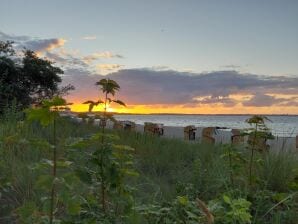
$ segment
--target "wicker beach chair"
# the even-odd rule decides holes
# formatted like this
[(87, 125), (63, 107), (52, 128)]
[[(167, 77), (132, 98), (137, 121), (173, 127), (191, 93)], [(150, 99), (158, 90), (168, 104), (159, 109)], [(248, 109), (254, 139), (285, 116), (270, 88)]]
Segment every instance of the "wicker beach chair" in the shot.
[(117, 130), (123, 129), (121, 130), (135, 131), (136, 128), (136, 124), (134, 122), (130, 121), (116, 121), (115, 123), (114, 121), (113, 129), (119, 129)]
[(215, 144), (215, 137), (214, 139), (213, 135), (215, 132), (216, 128), (214, 127), (207, 127), (203, 129), (202, 132), (202, 142), (205, 143), (211, 144)]
[(165, 133), (164, 132), (163, 124), (152, 123), (150, 122), (145, 122), (144, 125), (144, 133), (151, 134), (159, 136), (161, 136)]
[(184, 139), (187, 140), (195, 140), (196, 136), (196, 132), (197, 128), (196, 130), (195, 126), (191, 125), (184, 127)]
[(241, 135), (241, 130), (239, 129), (232, 129), (231, 132), (232, 133), (231, 140), (231, 144), (235, 145), (239, 144), (244, 143), (244, 137), (245, 136)]

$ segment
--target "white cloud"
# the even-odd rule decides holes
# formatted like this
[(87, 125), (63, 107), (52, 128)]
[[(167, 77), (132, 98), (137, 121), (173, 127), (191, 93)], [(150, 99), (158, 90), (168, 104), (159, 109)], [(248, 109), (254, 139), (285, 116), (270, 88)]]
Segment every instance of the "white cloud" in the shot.
[(96, 52), (94, 53), (83, 57), (82, 59), (85, 63), (90, 64), (91, 64), (96, 61), (102, 59), (120, 58), (123, 58), (123, 56), (119, 54), (115, 54), (109, 51), (106, 51), (102, 52)]
[(122, 69), (123, 65), (115, 64), (97, 64), (96, 66), (96, 70), (101, 74), (105, 74), (109, 73), (113, 71), (118, 71), (121, 67)]
[(87, 40), (95, 40), (98, 38), (95, 36), (85, 36), (83, 37), (82, 38), (82, 39)]

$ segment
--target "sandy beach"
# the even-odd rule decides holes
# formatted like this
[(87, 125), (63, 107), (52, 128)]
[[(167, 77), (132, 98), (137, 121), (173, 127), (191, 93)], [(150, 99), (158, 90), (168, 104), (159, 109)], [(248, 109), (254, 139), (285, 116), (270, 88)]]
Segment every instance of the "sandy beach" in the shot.
[[(270, 147), (271, 150), (276, 152), (283, 151), (297, 151), (296, 145), (296, 141), (295, 137), (280, 137), (276, 136), (274, 140), (268, 140), (267, 143)], [(159, 137), (166, 138), (174, 138), (183, 140), (184, 138), (184, 128), (182, 127), (168, 126), (163, 126), (164, 131), (162, 136)], [(215, 144), (227, 144), (231, 143), (231, 135), (232, 137), (231, 129), (217, 129), (212, 136), (215, 140)], [(205, 127), (196, 127), (196, 131), (195, 138), (194, 142), (202, 142), (203, 137), (202, 136), (202, 132)], [(143, 133), (144, 131), (144, 125), (136, 124), (136, 126), (135, 130), (138, 132)], [(113, 122), (109, 121), (107, 123), (107, 128), (109, 129), (113, 129)], [(99, 120), (95, 120), (95, 125), (99, 125)], [(244, 143), (242, 144), (246, 144), (248, 138), (244, 138)]]

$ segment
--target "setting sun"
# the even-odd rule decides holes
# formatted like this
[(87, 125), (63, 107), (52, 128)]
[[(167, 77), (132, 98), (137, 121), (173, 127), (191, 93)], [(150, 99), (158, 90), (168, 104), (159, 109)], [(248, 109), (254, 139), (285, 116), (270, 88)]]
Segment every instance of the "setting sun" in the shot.
[(0, 9), (0, 223), (49, 224), (65, 223), (146, 224), (196, 223), (279, 224), (295, 224), (298, 219), (298, 93), (298, 0), (106, 0), (52, 0), (48, 1), (26, 0), (1, 0)]

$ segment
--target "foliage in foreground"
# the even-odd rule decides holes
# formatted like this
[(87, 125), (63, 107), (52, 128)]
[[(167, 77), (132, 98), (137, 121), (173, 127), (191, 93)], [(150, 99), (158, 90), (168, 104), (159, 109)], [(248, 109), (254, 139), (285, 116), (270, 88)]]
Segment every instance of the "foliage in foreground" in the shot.
[[(66, 118), (56, 117), (56, 147), (53, 147), (53, 122), (43, 128), (39, 122), (20, 121), (18, 113), (11, 111), (0, 119), (0, 223), (49, 223), (51, 214), (51, 188), (55, 186), (54, 196), (53, 223), (249, 223), (279, 223), (294, 224), (298, 218), (298, 183), (297, 154), (261, 153), (255, 151), (252, 163), (252, 186), (249, 182), (250, 151), (244, 148), (230, 148), (231, 146), (216, 146), (193, 144), (173, 139), (164, 139), (138, 133), (105, 131), (105, 144), (100, 144), (102, 135), (101, 128), (86, 124), (80, 125)], [(52, 176), (53, 164), (53, 148), (57, 148), (56, 177)], [(103, 209), (101, 187), (103, 177), (106, 181), (105, 198), (105, 209)]]

